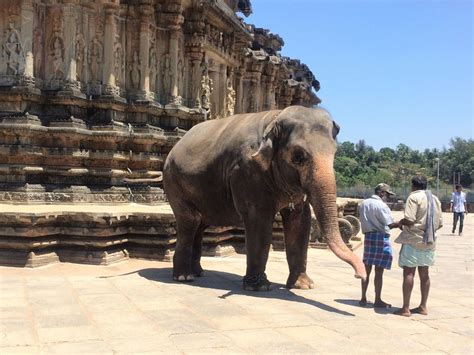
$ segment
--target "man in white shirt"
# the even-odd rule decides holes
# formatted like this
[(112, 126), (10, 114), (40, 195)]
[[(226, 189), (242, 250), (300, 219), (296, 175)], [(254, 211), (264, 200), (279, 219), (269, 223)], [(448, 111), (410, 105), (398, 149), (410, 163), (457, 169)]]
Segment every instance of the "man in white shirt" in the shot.
[(459, 236), (463, 235), (462, 234), (463, 228), (464, 214), (467, 213), (467, 208), (466, 195), (462, 190), (462, 186), (457, 183), (455, 187), (457, 192), (453, 192), (452, 195), (450, 207), (450, 211), (453, 212), (453, 224), (452, 233), (455, 234), (457, 223), (459, 219)]
[(376, 186), (374, 195), (369, 198), (364, 200), (359, 206), (359, 217), (364, 235), (364, 254), (363, 261), (365, 265), (367, 276), (366, 280), (361, 280), (362, 296), (359, 305), (366, 306), (367, 302), (366, 293), (369, 282), (369, 277), (373, 266), (375, 266), (375, 276), (374, 280), (375, 292), (374, 308), (386, 308), (392, 306), (381, 300), (381, 293), (383, 281), (383, 275), (384, 269), (390, 269), (392, 262), (392, 249), (390, 241), (390, 229), (398, 227), (398, 223), (395, 223), (391, 215), (391, 211), (384, 201), (388, 195), (395, 195), (387, 184), (381, 183)]
[[(403, 307), (395, 312), (395, 314), (408, 317), (413, 313), (428, 315), (427, 302), (430, 286), (429, 267), (434, 265), (436, 241), (436, 231), (442, 227), (442, 215), (441, 204), (438, 198), (431, 193), (427, 188), (427, 180), (425, 176), (417, 175), (412, 178), (412, 191), (408, 197), (405, 205), (404, 218), (398, 222), (402, 231), (394, 242), (402, 244), (399, 256), (398, 264), (403, 270), (403, 284), (402, 288), (403, 298)], [(410, 300), (414, 282), (415, 273), (417, 268), (420, 280), (421, 301), (419, 306), (413, 309), (409, 308)]]

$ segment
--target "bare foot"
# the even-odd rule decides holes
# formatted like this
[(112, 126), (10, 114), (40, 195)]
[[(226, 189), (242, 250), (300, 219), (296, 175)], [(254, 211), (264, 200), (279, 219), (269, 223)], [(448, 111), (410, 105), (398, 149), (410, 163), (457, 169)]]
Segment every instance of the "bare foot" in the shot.
[(359, 306), (364, 307), (368, 306), (367, 305), (367, 300), (364, 298), (359, 301)]
[(379, 301), (375, 301), (374, 304), (374, 308), (391, 308), (391, 304), (385, 303), (385, 302), (381, 300)]
[(420, 306), (410, 310), (411, 313), (415, 314), (428, 315), (427, 309), (424, 307), (423, 307)]
[(409, 309), (406, 309), (402, 308), (398, 310), (393, 312), (393, 314), (402, 316), (406, 317), (410, 317), (411, 315), (411, 313)]

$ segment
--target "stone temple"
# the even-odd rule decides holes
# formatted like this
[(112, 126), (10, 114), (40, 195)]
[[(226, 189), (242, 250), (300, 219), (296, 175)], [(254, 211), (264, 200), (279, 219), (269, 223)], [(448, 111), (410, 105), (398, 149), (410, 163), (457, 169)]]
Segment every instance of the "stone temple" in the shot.
[[(294, 104), (313, 106), (321, 102), (314, 92), (319, 90), (319, 83), (307, 66), (297, 60), (279, 55), (284, 42), (278, 35), (246, 23), (240, 16), (248, 16), (252, 11), (250, 1), (236, 0), (0, 0), (0, 264), (37, 266), (59, 261), (106, 264), (132, 257), (167, 259), (172, 254), (175, 237), (174, 220), (159, 182), (148, 185), (125, 183), (124, 178), (151, 178), (159, 176), (168, 152), (189, 128), (205, 120), (222, 118), (234, 114), (281, 108)], [(243, 245), (242, 229), (208, 229), (205, 240), (208, 255), (218, 255)]]

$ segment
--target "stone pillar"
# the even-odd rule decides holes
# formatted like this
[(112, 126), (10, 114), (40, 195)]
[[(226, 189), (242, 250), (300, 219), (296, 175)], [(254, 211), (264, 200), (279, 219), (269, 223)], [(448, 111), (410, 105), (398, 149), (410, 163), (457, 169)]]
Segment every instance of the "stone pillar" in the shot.
[(178, 86), (178, 59), (179, 61), (178, 54), (178, 48), (179, 30), (171, 30), (170, 33), (169, 49), (170, 59), (170, 63), (172, 75), (171, 80), (171, 99), (172, 103), (177, 104), (181, 104), (181, 98), (179, 97)]
[(104, 91), (106, 95), (116, 96), (120, 96), (120, 89), (116, 85), (116, 75), (114, 65), (114, 48), (116, 32), (115, 16), (118, 9), (118, 5), (112, 3), (104, 4), (105, 17), (104, 36), (104, 56), (102, 76), (102, 80), (104, 87)]
[(148, 100), (152, 100), (153, 96), (150, 90), (149, 65), (150, 39), (150, 20), (153, 10), (152, 6), (149, 4), (141, 4), (140, 7), (140, 43), (139, 41), (140, 49), (139, 55), (140, 61), (140, 85), (139, 83), (140, 94), (139, 95), (141, 99)]
[(179, 39), (182, 25), (184, 21), (184, 17), (182, 15), (183, 9), (181, 1), (166, 1), (163, 8), (163, 12), (161, 17), (169, 31), (169, 52), (171, 77), (170, 92), (164, 95), (170, 94), (171, 98), (170, 104), (180, 106), (182, 103), (182, 99), (179, 95), (178, 81)]
[(275, 108), (275, 94), (274, 90), (275, 86), (274, 81), (274, 76), (268, 75), (263, 75), (262, 78), (263, 87), (264, 91), (263, 100), (263, 105), (262, 109), (265, 110), (271, 110)]
[(261, 92), (260, 88), (261, 82), (260, 84), (261, 73), (253, 71), (254, 72), (247, 72), (248, 84), (249, 85), (247, 98), (248, 102), (248, 112), (257, 112), (261, 110)]
[(23, 0), (21, 7), (21, 40), (24, 54), (25, 58), (25, 63), (24, 72), (19, 74), (22, 74), (26, 82), (24, 84), (28, 85), (34, 83), (34, 68), (33, 45), (33, 23), (34, 17), (33, 0)]
[(192, 107), (197, 109), (201, 108), (201, 100), (200, 95), (201, 83), (202, 75), (203, 75), (201, 66), (203, 54), (200, 50), (198, 51), (189, 51), (187, 54), (191, 64), (190, 81), (189, 89), (188, 93), (188, 97), (192, 99), (193, 103)]
[(76, 72), (75, 49), (75, 45), (76, 29), (74, 15), (74, 0), (66, 0), (63, 8), (64, 30), (64, 43), (65, 41), (64, 56), (66, 65), (65, 66), (65, 77), (66, 81), (71, 82), (76, 80)]
[(226, 93), (227, 71), (227, 66), (224, 64), (220, 64), (219, 69), (219, 81), (217, 89), (219, 94), (218, 98), (219, 102), (218, 113), (221, 118), (225, 117), (226, 103)]
[(76, 30), (75, 7), (77, 3), (77, 0), (65, 0), (63, 9), (64, 33), (63, 31), (64, 49), (64, 81), (62, 85), (63, 89), (70, 90), (75, 93), (80, 94), (80, 85), (77, 81), (76, 72), (76, 55), (75, 51), (76, 37)]
[(236, 100), (235, 113), (243, 113), (242, 100), (243, 102), (243, 82), (242, 78), (243, 76), (243, 72), (242, 68), (237, 68), (239, 69), (235, 72), (236, 90)]
[(208, 61), (209, 65), (209, 77), (211, 81), (212, 85), (210, 102), (211, 104), (211, 112), (210, 117), (215, 120), (219, 114), (219, 91), (218, 93), (219, 87), (219, 66), (215, 62), (213, 58)]
[(257, 78), (254, 85), (255, 85), (256, 89), (256, 110), (255, 112), (261, 111), (262, 109), (263, 103), (262, 86), (261, 77), (261, 73), (258, 73)]

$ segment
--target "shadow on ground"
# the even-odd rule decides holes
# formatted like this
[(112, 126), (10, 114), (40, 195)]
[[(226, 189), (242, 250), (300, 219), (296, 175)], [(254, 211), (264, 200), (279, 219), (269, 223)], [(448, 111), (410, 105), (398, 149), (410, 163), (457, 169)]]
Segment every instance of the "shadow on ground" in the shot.
[(328, 312), (334, 313), (346, 316), (354, 317), (354, 314), (338, 309), (317, 301), (300, 296), (287, 289), (283, 284), (272, 283), (272, 289), (269, 291), (258, 292), (246, 291), (242, 289), (242, 276), (225, 272), (210, 270), (206, 270), (203, 277), (196, 278), (193, 282), (178, 282), (173, 280), (171, 276), (173, 272), (171, 268), (151, 268), (137, 271), (130, 273), (113, 276), (108, 276), (104, 278), (124, 276), (137, 273), (142, 277), (151, 281), (155, 281), (167, 284), (180, 284), (184, 287), (209, 288), (227, 291), (218, 298), (225, 299), (234, 295), (243, 295), (260, 298), (276, 299), (291, 302), (297, 302), (307, 304)]
[(338, 303), (356, 307), (360, 308), (373, 309), (375, 313), (380, 314), (392, 314), (394, 310), (396, 310), (397, 309), (392, 307), (384, 308), (375, 308), (373, 303), (368, 301), (366, 306), (360, 306), (359, 304), (359, 300), (349, 299), (335, 299), (334, 301)]

